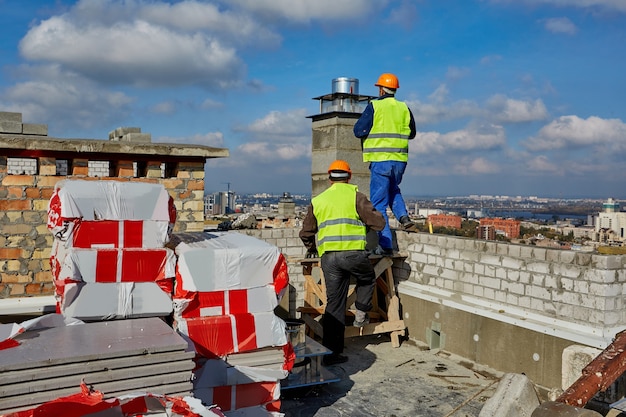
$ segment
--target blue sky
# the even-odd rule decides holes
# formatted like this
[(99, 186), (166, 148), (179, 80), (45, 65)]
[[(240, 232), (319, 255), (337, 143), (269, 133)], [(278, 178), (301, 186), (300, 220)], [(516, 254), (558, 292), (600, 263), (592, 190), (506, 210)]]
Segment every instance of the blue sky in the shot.
[(626, 0), (232, 0), (167, 2), (152, 0), (42, 0), (38, 1), (0, 0), (0, 110), (22, 112), (24, 123), (47, 123), (51, 137), (106, 139), (109, 131), (122, 126), (140, 127), (154, 142), (189, 143), (229, 148), (231, 158), (207, 161), (205, 188), (208, 192), (230, 189), (239, 193), (262, 192), (299, 194), (311, 192), (311, 120), (306, 117), (319, 112), (319, 102), (311, 99), (331, 92), (334, 77), (359, 78), (359, 94), (377, 95), (374, 83), (381, 72), (394, 72), (401, 82), (397, 97), (407, 102), (417, 119), (418, 136), (410, 144), (410, 160), (401, 189), (406, 196), (456, 196), (473, 194), (577, 198), (581, 197), (626, 199)]

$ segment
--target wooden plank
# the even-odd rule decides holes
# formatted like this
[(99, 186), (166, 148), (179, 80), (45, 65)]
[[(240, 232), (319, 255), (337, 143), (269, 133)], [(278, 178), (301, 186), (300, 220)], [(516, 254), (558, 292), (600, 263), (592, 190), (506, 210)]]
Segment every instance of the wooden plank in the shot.
[(305, 279), (308, 291), (310, 295), (310, 291), (317, 296), (317, 300), (313, 299), (310, 299), (309, 302), (312, 306), (319, 300), (324, 306), (326, 303), (326, 297), (325, 290), (326, 289), (322, 290), (322, 285), (315, 282), (311, 275), (305, 275)]
[[(380, 320), (382, 317), (379, 311), (375, 311), (373, 310), (369, 312), (368, 313), (368, 314), (371, 320), (376, 321), (380, 321)], [(357, 310), (348, 310), (347, 312), (350, 316), (354, 316), (356, 311)]]
[(309, 329), (316, 335), (320, 337), (324, 336), (323, 335), (323, 329), (321, 324), (313, 318), (312, 317), (305, 314), (302, 317), (302, 318)]
[[(323, 314), (324, 312), (323, 308), (299, 307), (297, 311), (304, 314), (309, 315), (313, 318)], [(386, 312), (379, 310), (373, 310), (368, 312), (369, 318), (375, 320), (386, 319)], [(355, 310), (347, 310), (346, 313), (347, 315), (354, 316), (355, 314)]]
[(297, 311), (301, 313), (316, 315), (314, 316), (320, 315), (324, 313), (325, 309), (324, 307), (311, 307), (305, 306), (307, 307), (299, 307), (298, 306)]
[[(388, 310), (387, 311), (388, 319), (392, 321), (400, 320), (400, 316), (399, 314), (400, 308), (399, 297), (397, 296), (395, 284), (393, 274), (392, 268), (390, 267), (385, 271), (387, 286), (389, 289), (387, 301)], [(400, 345), (399, 337), (404, 335), (404, 329), (402, 329), (402, 332), (395, 331), (390, 334), (391, 339), (392, 347), (399, 347)]]
[[(392, 257), (380, 257), (370, 256), (370, 260), (374, 265), (374, 270), (376, 277), (376, 290), (372, 298), (373, 309), (369, 312), (370, 318), (374, 322), (362, 328), (346, 327), (346, 337), (368, 334), (391, 333), (392, 347), (399, 347), (399, 337), (405, 335), (406, 327), (400, 317), (400, 303), (396, 292), (392, 269), (393, 263)], [(315, 259), (308, 259), (302, 262), (305, 275), (305, 306), (297, 309), (311, 332), (316, 335), (321, 336), (323, 332), (322, 327), (315, 318), (323, 314), (325, 309), (326, 298), (323, 272)], [(354, 315), (351, 309), (356, 299), (355, 287), (351, 285), (347, 301), (347, 315)], [(384, 309), (379, 303), (378, 290), (382, 292), (385, 301)], [(315, 267), (320, 276), (319, 282), (311, 277)]]
[(391, 258), (388, 257), (384, 257), (380, 259), (380, 261), (374, 266), (375, 276), (377, 277), (381, 276), (382, 273), (394, 264)]
[(327, 302), (327, 297), (325, 281), (325, 277), (322, 269), (320, 266), (317, 270), (319, 274), (319, 287), (322, 293), (322, 297), (320, 297), (320, 300), (323, 306), (326, 306)]
[(389, 321), (377, 323), (371, 323), (361, 328), (357, 328), (352, 326), (346, 326), (345, 337), (351, 337), (384, 333), (388, 333), (397, 330), (405, 329), (406, 327), (403, 320), (399, 320), (395, 321)]
[(321, 259), (318, 257), (316, 258), (309, 258), (301, 259), (299, 262), (304, 266), (311, 266), (319, 263)]

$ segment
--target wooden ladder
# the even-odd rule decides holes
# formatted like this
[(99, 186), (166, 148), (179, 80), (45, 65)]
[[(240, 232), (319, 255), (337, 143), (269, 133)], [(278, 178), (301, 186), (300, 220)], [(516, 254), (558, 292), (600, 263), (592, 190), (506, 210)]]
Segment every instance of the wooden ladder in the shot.
[[(371, 323), (359, 328), (349, 325), (353, 320), (346, 320), (346, 326), (345, 337), (350, 337), (386, 333), (390, 333), (392, 347), (400, 347), (400, 336), (405, 336), (406, 327), (400, 315), (400, 303), (394, 280), (392, 267), (394, 258), (407, 258), (399, 254), (392, 257), (371, 255), (370, 260), (373, 264), (376, 277), (376, 286), (372, 300), (373, 308), (368, 314)], [(324, 275), (320, 266), (320, 258), (307, 258), (299, 261), (303, 267), (304, 283), (304, 305), (297, 309), (306, 325), (310, 336), (314, 335), (321, 338), (323, 333), (322, 325), (319, 321), (324, 312), (327, 299)], [(356, 297), (355, 287), (352, 283), (348, 295), (346, 316), (353, 319), (355, 313), (354, 304)], [(385, 302), (380, 302), (381, 297)]]

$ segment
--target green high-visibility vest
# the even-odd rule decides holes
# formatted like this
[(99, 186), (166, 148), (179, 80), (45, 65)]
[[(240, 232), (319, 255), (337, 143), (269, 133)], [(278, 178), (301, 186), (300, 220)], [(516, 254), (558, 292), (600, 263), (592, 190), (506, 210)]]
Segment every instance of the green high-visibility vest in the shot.
[(408, 162), (408, 143), (410, 132), (410, 112), (407, 105), (403, 102), (399, 101), (392, 97), (389, 97), (384, 99), (372, 101), (374, 112), (373, 124), (369, 134), (363, 142), (363, 160), (366, 162), (395, 161)]
[(356, 209), (356, 198), (357, 186), (346, 183), (333, 183), (330, 188), (312, 199), (313, 211), (318, 223), (317, 245), (318, 253), (320, 257), (327, 251), (364, 250), (366, 245), (366, 225), (361, 221)]

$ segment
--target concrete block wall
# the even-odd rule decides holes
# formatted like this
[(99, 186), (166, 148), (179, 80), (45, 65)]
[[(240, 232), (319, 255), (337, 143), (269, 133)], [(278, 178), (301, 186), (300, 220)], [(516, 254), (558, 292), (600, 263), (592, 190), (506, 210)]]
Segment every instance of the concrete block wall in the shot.
[[(534, 329), (544, 325), (552, 328), (558, 336), (568, 338), (580, 332), (578, 342), (603, 349), (616, 333), (626, 327), (625, 295), (626, 291), (626, 255), (604, 255), (556, 249), (550, 249), (435, 234), (396, 232), (396, 238), (400, 251), (406, 253), (407, 259), (394, 261), (394, 276), (402, 287), (424, 292), (425, 297), (453, 298), (469, 309), (483, 309), (485, 314), (518, 316), (518, 324)], [(291, 281), (298, 292), (297, 307), (302, 305), (302, 275), (300, 265), (296, 262), (305, 256), (305, 250), (298, 236), (299, 229), (277, 229), (245, 230), (239, 232), (259, 238), (279, 247), (290, 263)]]
[(537, 315), (567, 324), (610, 329), (621, 329), (626, 323), (626, 313), (624, 296), (626, 292), (626, 255), (607, 255), (479, 240), (451, 236), (424, 234), (409, 234), (401, 232), (397, 234), (400, 247), (406, 249), (408, 256), (405, 263), (397, 268), (396, 275), (398, 279), (448, 291), (462, 297), (482, 300), (486, 303), (525, 312), (526, 316)]

